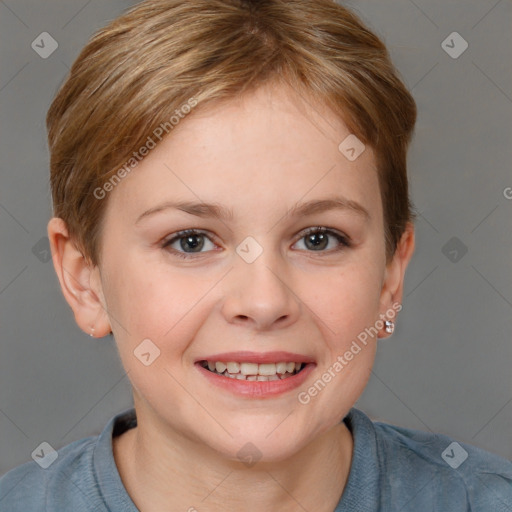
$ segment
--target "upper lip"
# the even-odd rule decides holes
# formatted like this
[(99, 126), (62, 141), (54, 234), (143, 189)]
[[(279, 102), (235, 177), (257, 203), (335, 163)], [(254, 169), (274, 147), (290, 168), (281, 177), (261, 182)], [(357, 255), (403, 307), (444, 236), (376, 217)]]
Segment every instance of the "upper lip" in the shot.
[(262, 364), (269, 363), (287, 362), (310, 363), (316, 362), (312, 357), (305, 355), (282, 351), (276, 351), (260, 353), (248, 351), (236, 351), (234, 352), (227, 352), (206, 356), (196, 359), (195, 363), (201, 361), (224, 362), (245, 362)]

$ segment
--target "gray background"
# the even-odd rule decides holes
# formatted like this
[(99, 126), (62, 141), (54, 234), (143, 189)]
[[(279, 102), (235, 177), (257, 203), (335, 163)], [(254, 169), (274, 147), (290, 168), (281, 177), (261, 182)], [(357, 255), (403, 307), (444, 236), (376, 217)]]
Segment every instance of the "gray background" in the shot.
[[(406, 276), (404, 304), (394, 337), (381, 341), (372, 377), (357, 405), (374, 419), (411, 428), (443, 433), (512, 459), (512, 257), (512, 199), (511, 147), (512, 117), (511, 36), (512, 4), (511, 0), (447, 1), (436, 0), (346, 1), (387, 44), (394, 61), (417, 102), (419, 115), (409, 163), (413, 199), (421, 215), (417, 222), (417, 249)], [(113, 415), (132, 405), (130, 386), (111, 338), (91, 339), (79, 329), (61, 293), (47, 249), (46, 224), (51, 215), (48, 162), (44, 118), (52, 98), (78, 52), (95, 31), (136, 1), (66, 0), (4, 0), (0, 2), (0, 74), (1, 158), (0, 216), (1, 236), (0, 293), (0, 474), (25, 461), (43, 440), (57, 449), (77, 439), (98, 434)], [(60, 44), (51, 56), (44, 60), (30, 47), (33, 40), (47, 30)], [(455, 30), (470, 44), (467, 50), (455, 60), (440, 45)]]

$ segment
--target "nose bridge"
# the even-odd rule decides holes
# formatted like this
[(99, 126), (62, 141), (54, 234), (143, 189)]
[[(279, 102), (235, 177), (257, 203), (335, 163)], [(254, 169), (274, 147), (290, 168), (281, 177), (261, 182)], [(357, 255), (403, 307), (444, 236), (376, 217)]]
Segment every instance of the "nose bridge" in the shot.
[(231, 282), (229, 295), (225, 302), (224, 313), (229, 321), (251, 321), (260, 328), (269, 327), (275, 322), (279, 320), (281, 328), (284, 321), (293, 322), (297, 317), (299, 310), (299, 304), (288, 283), (289, 275), (285, 270), (285, 264), (278, 251), (271, 242), (271, 236), (261, 237), (259, 242), (255, 237), (249, 236), (240, 243), (235, 250), (237, 254), (234, 263), (234, 272), (230, 273)]
[(260, 297), (266, 301), (273, 297), (277, 300), (282, 300), (287, 293), (284, 284), (284, 275), (279, 275), (284, 273), (284, 266), (277, 249), (273, 246), (271, 236), (259, 237), (260, 243), (253, 237), (249, 236), (240, 243), (236, 250), (239, 260), (235, 263), (240, 269), (239, 275), (241, 287), (250, 288), (253, 299)]

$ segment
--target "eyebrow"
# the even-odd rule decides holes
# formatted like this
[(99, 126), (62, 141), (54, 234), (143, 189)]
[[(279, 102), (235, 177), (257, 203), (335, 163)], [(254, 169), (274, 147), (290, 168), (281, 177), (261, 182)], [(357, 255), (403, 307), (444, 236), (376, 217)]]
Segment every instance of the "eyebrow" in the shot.
[[(176, 209), (195, 216), (202, 217), (212, 217), (221, 220), (232, 220), (234, 217), (233, 210), (225, 207), (217, 203), (212, 203), (181, 201), (169, 201), (157, 206), (149, 209), (142, 213), (137, 219), (135, 224), (137, 224), (142, 220), (155, 214), (170, 209)], [(361, 204), (343, 197), (334, 197), (318, 200), (313, 200), (303, 203), (296, 203), (286, 215), (292, 217), (305, 216), (336, 209), (350, 211), (364, 217), (366, 221), (370, 219), (370, 214)]]

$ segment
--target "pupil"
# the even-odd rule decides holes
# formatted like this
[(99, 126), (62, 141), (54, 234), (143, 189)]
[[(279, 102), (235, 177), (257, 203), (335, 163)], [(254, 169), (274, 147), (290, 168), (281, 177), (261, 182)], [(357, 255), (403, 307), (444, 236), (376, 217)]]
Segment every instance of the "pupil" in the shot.
[[(320, 247), (321, 248), (325, 248), (326, 246), (327, 239), (328, 237), (323, 233), (316, 233), (309, 235), (306, 239), (306, 245), (311, 244), (313, 249), (316, 250)], [(314, 241), (315, 237), (316, 238), (320, 239), (316, 242)]]
[[(190, 248), (194, 249), (198, 248), (198, 250), (201, 250), (204, 244), (204, 239), (199, 242), (196, 240), (202, 236), (200, 235), (190, 235), (181, 239), (181, 243), (180, 244), (182, 249), (185, 250), (190, 249)], [(188, 246), (185, 244), (189, 244)]]

